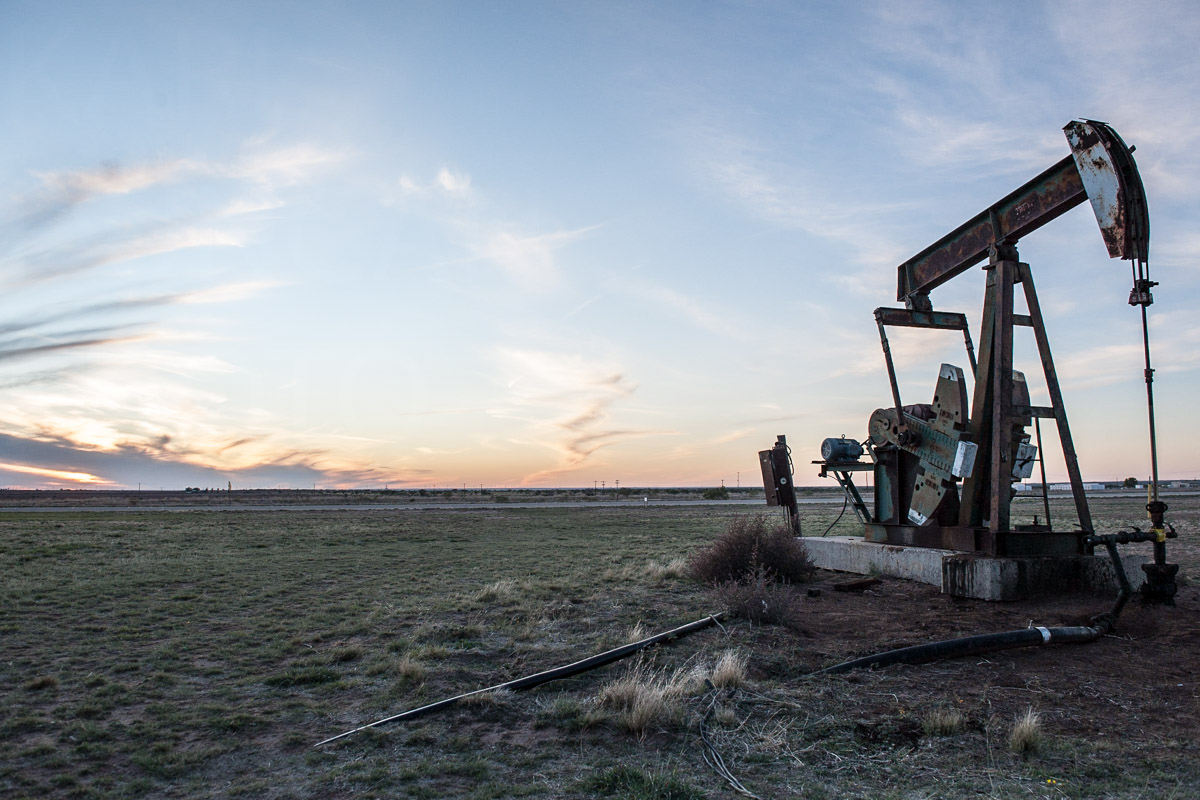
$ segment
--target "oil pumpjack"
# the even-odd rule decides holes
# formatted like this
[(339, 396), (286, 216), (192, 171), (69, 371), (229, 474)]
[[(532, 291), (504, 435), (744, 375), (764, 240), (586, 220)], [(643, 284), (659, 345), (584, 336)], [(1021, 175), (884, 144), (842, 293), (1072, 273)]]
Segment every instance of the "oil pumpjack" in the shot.
[[(891, 386), (892, 404), (871, 414), (866, 440), (825, 439), (819, 475), (836, 479), (864, 527), (867, 542), (943, 549), (989, 557), (1017, 558), (1085, 555), (1097, 541), (1030, 265), (1019, 260), (1017, 240), (1089, 200), (1110, 257), (1131, 261), (1134, 283), (1128, 302), (1142, 311), (1152, 473), (1148, 511), (1152, 530), (1141, 539), (1154, 541), (1154, 563), (1145, 565), (1144, 594), (1170, 603), (1177, 565), (1166, 563), (1165, 540), (1175, 532), (1163, 519), (1167, 507), (1159, 498), (1152, 381), (1146, 308), (1153, 302), (1148, 264), (1149, 226), (1147, 201), (1132, 152), (1109, 124), (1081, 119), (1064, 127), (1071, 154), (898, 266), (898, 298), (904, 308), (877, 308), (874, 313)], [(963, 368), (942, 364), (930, 404), (903, 405), (886, 331), (889, 326), (961, 331), (975, 387), (969, 401)], [(1042, 466), (1044, 521), (1015, 524), (1010, 511), (1016, 482), (1031, 477), (1034, 462), (1041, 463), (1041, 419), (1053, 420), (1057, 427), (1079, 528), (1063, 530), (1053, 528)], [(929, 292), (985, 260), (986, 286), (977, 359), (965, 314), (933, 310)], [(772, 449), (759, 452), (768, 504), (786, 506), (795, 529), (799, 526), (788, 447), (782, 435)], [(1013, 369), (1013, 334), (1017, 326), (1033, 330), (1050, 404), (1032, 405), (1024, 374)], [(875, 485), (870, 508), (852, 480), (855, 472), (870, 472)], [(1022, 288), (1027, 314), (1014, 310), (1015, 287)]]

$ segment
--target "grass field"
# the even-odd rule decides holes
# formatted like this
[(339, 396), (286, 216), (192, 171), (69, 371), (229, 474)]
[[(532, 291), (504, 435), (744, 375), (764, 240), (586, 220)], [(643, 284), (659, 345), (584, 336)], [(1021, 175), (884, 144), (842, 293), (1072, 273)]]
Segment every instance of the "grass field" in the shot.
[[(848, 677), (804, 679), (809, 670), (885, 643), (865, 625), (843, 637), (820, 621), (823, 608), (888, 624), (892, 641), (940, 638), (916, 620), (923, 614), (964, 620), (952, 634), (983, 632), (973, 626), (1020, 619), (1027, 608), (985, 608), (892, 580), (873, 595), (842, 599), (827, 591), (811, 603), (812, 624), (796, 629), (733, 624), (694, 635), (649, 655), (521, 694), (487, 695), (440, 715), (374, 729), (318, 750), (313, 743), (373, 719), (565, 663), (721, 610), (711, 591), (680, 576), (677, 560), (711, 540), (742, 507), (631, 508), (282, 512), (7, 513), (0, 517), (0, 797), (24, 797), (546, 797), (694, 798), (735, 796), (703, 759), (698, 723), (706, 717), (707, 738), (745, 787), (762, 797), (1190, 797), (1200, 779), (1193, 733), (1170, 736), (1170, 726), (1132, 725), (1116, 711), (1123, 699), (1012, 680), (1022, 663), (1053, 672), (1053, 656), (1004, 654), (984, 664), (938, 665)], [(613, 681), (634, 671), (645, 679), (706, 675), (726, 650), (749, 661), (747, 685), (719, 692), (678, 684), (670, 710), (639, 727), (606, 701)], [(1016, 713), (1036, 707), (1045, 725), (1039, 745), (1019, 752), (1007, 744)], [(806, 508), (807, 530), (823, 531), (840, 508)], [(1195, 680), (1170, 701), (1197, 710)], [(1194, 522), (1198, 501), (1188, 497), (1171, 505)], [(1189, 585), (1180, 606), (1194, 617), (1197, 602)], [(1139, 652), (1132, 638), (1111, 644)]]

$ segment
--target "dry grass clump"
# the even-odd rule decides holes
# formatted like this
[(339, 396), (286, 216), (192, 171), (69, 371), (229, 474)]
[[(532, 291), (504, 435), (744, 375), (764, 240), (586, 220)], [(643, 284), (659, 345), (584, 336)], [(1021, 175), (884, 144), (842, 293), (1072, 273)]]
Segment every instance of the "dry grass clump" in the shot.
[(698, 580), (716, 584), (747, 581), (757, 575), (765, 575), (778, 582), (801, 582), (811, 577), (815, 568), (803, 545), (788, 526), (768, 520), (764, 514), (739, 516), (730, 521), (726, 531), (709, 546), (693, 554), (689, 562), (689, 573)]
[(937, 708), (928, 713), (922, 720), (922, 729), (925, 734), (933, 736), (953, 736), (963, 731), (966, 725), (966, 716), (956, 708)]
[(632, 644), (647, 638), (647, 630), (640, 621), (629, 627), (625, 636), (625, 644)]
[(41, 676), (30, 679), (23, 685), (26, 690), (31, 692), (57, 688), (59, 684), (57, 678), (50, 676)]
[(357, 660), (362, 657), (365, 651), (363, 647), (359, 645), (348, 645), (350, 646), (340, 647), (329, 653), (327, 659), (329, 663), (344, 663)]
[(516, 582), (510, 579), (501, 579), (482, 588), (474, 595), (473, 600), (478, 603), (492, 603), (509, 601), (516, 594), (517, 588)]
[(1043, 735), (1040, 715), (1030, 707), (1021, 715), (1017, 717), (1009, 737), (1009, 747), (1013, 752), (1024, 755), (1034, 752), (1041, 744)]
[(653, 561), (648, 562), (645, 572), (647, 576), (656, 580), (668, 580), (685, 578), (689, 573), (689, 561), (681, 556), (665, 562)]
[(668, 671), (657, 671), (643, 662), (637, 664), (620, 677), (602, 686), (595, 700), (598, 709), (612, 713), (618, 726), (643, 737), (653, 730), (674, 727), (684, 718), (684, 700), (701, 695), (711, 688), (733, 688), (746, 684), (747, 656), (729, 649), (720, 655), (712, 666), (705, 663), (696, 663)]
[(446, 658), (451, 654), (451, 650), (443, 645), (437, 644), (423, 644), (411, 650), (411, 654), (414, 659), (425, 660), (437, 660)]
[(748, 656), (733, 650), (726, 650), (718, 658), (712, 669), (709, 679), (715, 688), (737, 688), (746, 684), (747, 675)]
[(654, 728), (672, 726), (682, 718), (683, 710), (679, 702), (668, 697), (660, 680), (649, 670), (640, 665), (623, 676), (601, 687), (596, 703), (602, 708), (615, 712), (617, 725), (642, 737)]
[(595, 701), (600, 708), (614, 713), (617, 725), (643, 738), (653, 729), (674, 727), (683, 719), (684, 711), (682, 700), (703, 690), (706, 670), (697, 666), (679, 669), (669, 673), (659, 673), (643, 663), (639, 663), (624, 675), (602, 686)]
[(714, 710), (710, 719), (711, 723), (715, 726), (727, 728), (735, 728), (742, 723), (737, 716), (736, 710), (729, 706), (720, 706)]
[(419, 683), (425, 680), (427, 673), (427, 668), (422, 662), (406, 654), (399, 659), (395, 664), (394, 670), (397, 677), (403, 681), (413, 683)]

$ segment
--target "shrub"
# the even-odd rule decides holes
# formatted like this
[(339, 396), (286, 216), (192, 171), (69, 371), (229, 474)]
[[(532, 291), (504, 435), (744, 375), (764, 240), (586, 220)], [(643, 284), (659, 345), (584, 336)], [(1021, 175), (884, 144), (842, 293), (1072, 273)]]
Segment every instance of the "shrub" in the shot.
[(777, 624), (792, 628), (799, 628), (800, 600), (790, 585), (776, 581), (772, 575), (762, 567), (758, 567), (752, 575), (741, 580), (727, 581), (717, 585), (718, 595), (733, 615), (760, 624)]
[(798, 582), (808, 579), (815, 569), (803, 546), (788, 526), (777, 522), (772, 523), (762, 514), (737, 517), (731, 521), (726, 531), (707, 548), (697, 552), (690, 559), (689, 568), (692, 576), (701, 581), (719, 584), (761, 579), (788, 582)]
[(729, 491), (723, 486), (717, 487), (705, 489), (702, 494), (703, 499), (708, 500), (724, 500), (729, 499)]

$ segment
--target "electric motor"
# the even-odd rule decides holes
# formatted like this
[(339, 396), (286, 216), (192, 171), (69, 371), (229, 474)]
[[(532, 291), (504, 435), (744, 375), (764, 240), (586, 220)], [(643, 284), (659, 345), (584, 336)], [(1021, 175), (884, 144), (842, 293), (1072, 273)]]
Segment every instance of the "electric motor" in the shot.
[(865, 453), (862, 446), (858, 441), (844, 437), (838, 438), (826, 438), (821, 445), (821, 456), (824, 461), (832, 463), (843, 463), (856, 461)]

